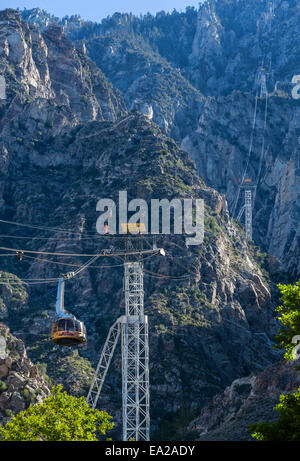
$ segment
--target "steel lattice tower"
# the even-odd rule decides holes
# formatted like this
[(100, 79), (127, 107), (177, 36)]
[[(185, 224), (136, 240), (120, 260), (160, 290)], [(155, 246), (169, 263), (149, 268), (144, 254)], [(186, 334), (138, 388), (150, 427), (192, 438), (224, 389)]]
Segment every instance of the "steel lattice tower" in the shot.
[(148, 318), (144, 314), (143, 268), (142, 261), (136, 261), (134, 262), (125, 262), (125, 321), (122, 325), (122, 385), (123, 407), (123, 440), (150, 440), (149, 391), (149, 356), (148, 333)]
[[(143, 261), (143, 254), (165, 256), (164, 250), (157, 247), (155, 238), (151, 249), (143, 249), (143, 236), (132, 237), (128, 235), (126, 239), (126, 246), (125, 251), (113, 253), (125, 257), (124, 268), (125, 314), (118, 318), (110, 329), (99, 360), (88, 394), (86, 401), (92, 408), (96, 408), (100, 393), (120, 335), (122, 339), (121, 343), (122, 355), (122, 405), (123, 427), (123, 440), (150, 441), (150, 428), (149, 353), (148, 330), (148, 318), (144, 313)], [(110, 249), (107, 254), (113, 255)]]
[(245, 190), (245, 226), (246, 236), (248, 239), (252, 240), (252, 190)]
[(265, 73), (262, 73), (260, 79), (260, 98), (264, 98), (268, 96), (267, 86), (266, 81), (266, 77)]
[(258, 87), (259, 95), (260, 98), (264, 98), (268, 96), (267, 82), (266, 71), (265, 67), (261, 66), (258, 70), (256, 79), (256, 83)]

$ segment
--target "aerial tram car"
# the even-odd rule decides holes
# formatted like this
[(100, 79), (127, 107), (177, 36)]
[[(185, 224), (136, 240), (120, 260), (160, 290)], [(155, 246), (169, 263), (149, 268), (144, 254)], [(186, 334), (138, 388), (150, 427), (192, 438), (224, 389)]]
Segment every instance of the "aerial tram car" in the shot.
[(65, 280), (69, 279), (73, 277), (74, 273), (69, 273), (69, 274), (60, 276), (58, 286), (56, 306), (56, 313), (57, 319), (52, 323), (51, 336), (52, 342), (55, 344), (67, 347), (84, 346), (86, 343), (86, 329), (84, 323), (81, 321), (77, 320), (75, 316), (66, 313), (64, 309), (64, 296)]

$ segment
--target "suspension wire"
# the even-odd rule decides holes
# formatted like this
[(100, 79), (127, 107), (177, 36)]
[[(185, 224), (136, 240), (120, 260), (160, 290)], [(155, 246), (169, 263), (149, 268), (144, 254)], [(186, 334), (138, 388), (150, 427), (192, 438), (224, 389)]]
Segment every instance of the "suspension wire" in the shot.
[[(41, 284), (52, 283), (57, 283), (59, 280), (59, 278), (51, 278), (47, 279), (20, 279), (21, 283), (22, 282), (29, 285)], [(89, 260), (85, 263), (80, 266), (77, 270), (72, 273), (72, 278), (76, 276), (88, 267), (96, 260), (102, 255), (99, 254), (94, 256)], [(9, 283), (15, 284), (19, 284), (18, 280), (14, 282), (12, 281), (8, 280)]]
[[(55, 261), (44, 258), (41, 258), (25, 255), (24, 254), (23, 258), (27, 258), (46, 263), (50, 263), (59, 265), (63, 265), (73, 267), (81, 267), (81, 265), (80, 264), (70, 263), (66, 263), (59, 261)], [(108, 265), (90, 265), (89, 268), (97, 269), (106, 268), (123, 267), (124, 263), (120, 264)], [(157, 255), (149, 255), (143, 258), (145, 260)], [(116, 259), (120, 259), (119, 257), (115, 256)], [(14, 255), (10, 255), (9, 253), (9, 256), (16, 256)]]
[(60, 256), (79, 257), (92, 257), (97, 255), (95, 254), (86, 254), (66, 253), (52, 252), (38, 251), (32, 250), (18, 249), (14, 248), (0, 247), (0, 250), (10, 251), (23, 253), (49, 255)]
[(168, 257), (178, 265), (182, 267), (188, 274), (180, 276), (168, 276), (163, 274), (159, 274), (151, 272), (145, 269), (144, 268), (145, 273), (146, 273), (154, 277), (170, 279), (186, 279), (192, 277), (190, 276), (194, 276), (198, 275), (197, 273), (192, 271), (189, 269), (184, 265), (175, 259), (175, 257), (168, 252), (166, 252), (166, 257)]
[[(178, 259), (183, 259), (195, 257), (194, 258), (198, 257), (196, 256), (198, 255), (191, 254), (189, 255), (179, 256), (175, 255), (171, 255), (171, 257)], [(181, 246), (176, 243), (177, 242), (172, 241), (172, 245), (176, 246), (177, 247), (182, 251), (185, 250), (186, 252), (186, 249), (185, 249)], [(190, 249), (189, 251), (191, 251)], [(167, 251), (166, 253), (168, 253)]]
[[(2, 234), (0, 237), (1, 238), (21, 239), (26, 240), (42, 240), (53, 241), (51, 240), (58, 241), (72, 241), (75, 239), (71, 237), (70, 238), (52, 237), (41, 237), (23, 236), (19, 236), (6, 234)], [(80, 240), (78, 241), (85, 240), (91, 240), (96, 239), (96, 240), (101, 238), (101, 236), (97, 237), (98, 236), (90, 237), (81, 237), (82, 234), (80, 234)]]
[[(7, 281), (0, 282), (0, 284), (6, 284), (8, 283), (16, 285), (20, 285), (20, 283), (25, 283), (29, 285), (39, 284), (56, 283), (59, 281), (59, 278), (39, 279), (20, 279), (17, 282), (14, 277), (6, 276)], [(82, 265), (75, 265), (79, 267), (72, 276), (72, 278), (76, 276), (88, 267), (91, 268), (103, 269), (108, 268), (123, 267), (125, 263), (120, 264), (110, 265), (105, 265), (93, 266), (92, 263), (102, 255), (96, 255), (87, 262)], [(47, 262), (58, 264), (63, 264), (74, 267), (74, 265), (66, 263), (56, 262), (49, 260), (42, 259), (24, 255), (24, 257), (49, 263)], [(150, 259), (152, 257), (156, 254), (152, 254), (145, 257), (144, 260)], [(9, 256), (13, 256), (10, 253)], [(1, 275), (0, 278), (1, 280)]]
[(264, 120), (263, 137), (261, 150), (259, 166), (256, 182), (256, 186), (254, 190), (254, 194), (252, 206), (252, 209), (254, 209), (255, 202), (258, 183), (261, 175), (262, 165), (265, 153), (265, 139), (267, 123), (268, 105), (268, 95), (267, 93), (266, 98), (265, 109)]
[[(56, 228), (45, 226), (23, 223), (1, 219), (0, 218), (0, 222), (21, 227), (30, 228), (38, 230), (53, 232), (57, 232), (61, 233), (77, 235), (82, 239), (85, 238), (81, 236), (87, 236), (86, 239), (98, 239), (100, 240), (104, 238), (109, 240), (112, 236), (115, 237), (117, 236), (113, 234), (98, 234), (87, 232), (76, 232), (70, 229)], [(121, 238), (127, 238), (127, 234), (121, 234), (116, 237)], [(35, 238), (39, 239), (39, 237), (32, 237), (34, 240)]]
[[(257, 86), (255, 107), (253, 124), (250, 142), (248, 157), (245, 170), (244, 171), (242, 182), (239, 185), (236, 197), (234, 204), (232, 216), (234, 218), (239, 197), (242, 183), (243, 184), (248, 167), (250, 159), (253, 144), (253, 140), (254, 130), (256, 122), (256, 116), (258, 96), (258, 86)], [(265, 109), (264, 122), (264, 127), (263, 134), (262, 147), (260, 156), (260, 160), (258, 173), (254, 190), (254, 197), (252, 205), (252, 210), (254, 207), (256, 196), (256, 191), (259, 179), (261, 174), (262, 164), (264, 154), (265, 150), (265, 138), (267, 118), (268, 106), (268, 91), (266, 97)], [(271, 52), (269, 71), (270, 73), (272, 66), (272, 54)], [(272, 31), (273, 21), (271, 16), (270, 21), (270, 32)], [(274, 7), (273, 2), (269, 2), (273, 5)], [(263, 59), (263, 65), (264, 63), (264, 57)]]
[[(7, 224), (23, 227), (29, 228), (54, 232), (58, 232), (72, 234), (78, 235), (80, 236), (84, 234), (89, 236), (89, 233), (87, 233), (75, 232), (69, 229), (54, 228), (50, 227), (37, 225), (22, 223), (0, 219), (0, 222)], [(94, 236), (96, 235), (94, 234), (90, 234)], [(101, 237), (99, 233), (99, 238)]]
[[(51, 255), (57, 256), (78, 257), (120, 257), (127, 255), (140, 255), (141, 251), (138, 250), (130, 252), (121, 251), (118, 253), (108, 253), (110, 252), (105, 253), (89, 254), (67, 253), (54, 252), (50, 252), (31, 250), (11, 248), (4, 247), (0, 247), (0, 250), (4, 250), (11, 251), (18, 253), (22, 253)], [(151, 253), (151, 255), (153, 251), (152, 249), (150, 250), (144, 250), (142, 251), (143, 254), (147, 254)], [(159, 253), (159, 251), (156, 252)]]
[(53, 277), (45, 278), (33, 278), (21, 279), (16, 275), (12, 274), (8, 274), (3, 277), (2, 276), (0, 273), (0, 280), (2, 280), (3, 279), (8, 281), (8, 282), (12, 281), (16, 281), (17, 282), (16, 278), (22, 282), (29, 281), (58, 281), (58, 278)]
[[(48, 259), (44, 258), (40, 258), (27, 255), (23, 255), (23, 258), (26, 258), (38, 261), (45, 263), (50, 263), (58, 265), (62, 265), (72, 267), (81, 267), (81, 265), (80, 264), (72, 263), (67, 263), (59, 261), (55, 261)], [(107, 268), (120, 267), (124, 265), (122, 264), (117, 264), (113, 265), (107, 265), (94, 266), (92, 265), (88, 267), (90, 268)], [(14, 255), (8, 255), (11, 256), (16, 256)]]
[[(22, 282), (29, 285), (42, 284), (53, 283), (57, 283), (59, 280), (59, 278), (39, 279), (20, 279), (20, 282), (16, 281), (10, 281), (8, 276), (8, 281), (7, 283), (19, 285), (21, 281)], [(84, 270), (97, 259), (101, 256), (97, 255), (93, 257), (88, 261), (82, 265), (72, 274), (72, 278), (76, 276)], [(5, 284), (5, 283), (4, 281), (4, 283), (1, 284)]]
[[(30, 259), (38, 261), (45, 263), (50, 263), (54, 264), (67, 266), (74, 267), (78, 267), (82, 266), (80, 264), (72, 263), (67, 263), (59, 261), (54, 261), (49, 259), (36, 257), (27, 255), (23, 255), (23, 258)], [(15, 256), (14, 254), (13, 256)]]
[(191, 275), (187, 274), (188, 275), (181, 276), (175, 277), (177, 276), (170, 276), (162, 274), (154, 273), (145, 269), (144, 270), (145, 274), (150, 275), (150, 276), (162, 279), (171, 279), (178, 280), (187, 279), (191, 277)]
[[(1, 250), (12, 251), (18, 253), (18, 252), (22, 253), (22, 257), (40, 261), (44, 263), (60, 264), (72, 267), (78, 267), (72, 275), (72, 278), (76, 276), (88, 267), (100, 268), (120, 267), (124, 265), (122, 264), (115, 265), (91, 266), (100, 256), (111, 256), (113, 257), (124, 256), (123, 252), (117, 255), (107, 253), (87, 254), (70, 253), (52, 252), (18, 249), (14, 248), (0, 247)], [(30, 256), (27, 254), (50, 255), (54, 256), (83, 257), (90, 257), (89, 260), (81, 265), (54, 261), (47, 259)], [(21, 282), (30, 284), (45, 283), (53, 283), (58, 281), (58, 278), (51, 278), (47, 279), (20, 279)], [(165, 276), (162, 274), (157, 274), (147, 271), (149, 275), (155, 276), (161, 278), (181, 279), (190, 277), (189, 275), (179, 276)], [(56, 230), (52, 228), (47, 228), (44, 226), (32, 226), (28, 224), (22, 224), (0, 219), (0, 221), (9, 224), (21, 225), (20, 226), (37, 228)], [(184, 270), (192, 275), (196, 275), (196, 273), (189, 270), (187, 267), (175, 260), (173, 256), (169, 254), (168, 256), (179, 265), (184, 268)], [(151, 254), (143, 259), (147, 259), (155, 255)], [(27, 238), (22, 236), (6, 236), (9, 237), (16, 237)], [(177, 247), (182, 248), (174, 242)], [(19, 285), (19, 282), (12, 282)], [(61, 230), (65, 233), (69, 231)], [(6, 255), (0, 255), (1, 257)]]
[(11, 285), (16, 285), (20, 286), (22, 283), (28, 285), (46, 284), (55, 283), (55, 284), (57, 283), (59, 279), (47, 280), (36, 281), (31, 282), (27, 282), (20, 279), (20, 281), (14, 281), (8, 280), (7, 282), (3, 281), (0, 281), (0, 285), (7, 285), (8, 283)]
[(100, 257), (100, 254), (93, 257), (88, 261), (84, 264), (78, 269), (75, 271), (73, 277), (77, 276), (80, 273), (88, 267)]
[(177, 265), (181, 266), (181, 267), (186, 270), (185, 271), (193, 275), (196, 275), (196, 273), (187, 268), (185, 265), (180, 262), (176, 260), (174, 256), (168, 253), (166, 253), (166, 256), (175, 261)]
[(257, 87), (255, 99), (255, 105), (253, 119), (252, 128), (251, 132), (249, 148), (247, 158), (246, 165), (243, 173), (242, 180), (239, 184), (235, 200), (232, 214), (233, 218), (234, 218), (240, 194), (242, 184), (244, 183), (250, 160), (253, 146), (254, 134), (256, 123), (257, 114), (258, 98), (258, 87)]

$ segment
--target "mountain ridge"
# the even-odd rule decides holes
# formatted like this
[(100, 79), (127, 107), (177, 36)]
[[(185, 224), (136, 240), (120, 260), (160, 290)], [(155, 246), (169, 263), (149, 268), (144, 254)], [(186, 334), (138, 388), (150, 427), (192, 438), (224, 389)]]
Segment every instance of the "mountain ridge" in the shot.
[[(72, 42), (55, 23), (41, 31), (27, 23), (12, 9), (0, 13), (0, 40), (3, 45), (0, 63), (0, 71), (7, 79), (8, 99), (0, 102), (0, 200), (3, 220), (18, 224), (45, 226), (53, 230), (31, 230), (25, 237), (22, 227), (1, 222), (6, 247), (15, 248), (22, 241), (22, 248), (40, 251), (93, 254), (106, 244), (96, 233), (96, 202), (105, 195), (117, 199), (119, 190), (127, 190), (129, 198), (197, 198), (205, 200), (205, 240), (200, 247), (187, 249), (182, 238), (174, 236), (161, 242), (167, 251), (167, 257), (144, 262), (149, 274), (145, 275), (146, 311), (150, 317), (151, 385), (151, 414), (153, 433), (158, 438), (180, 438), (185, 429), (179, 419), (184, 413), (190, 422), (217, 395), (236, 379), (259, 373), (280, 360), (281, 354), (273, 350), (272, 341), (278, 327), (272, 312), (277, 301), (274, 283), (266, 271), (266, 256), (251, 242), (247, 240), (241, 226), (230, 217), (227, 201), (231, 205), (235, 190), (228, 187), (224, 164), (237, 176), (244, 163), (248, 144), (247, 129), (251, 119), (248, 113), (253, 106), (253, 94), (240, 91), (221, 96), (203, 94), (188, 81), (186, 69), (178, 70), (143, 39), (140, 43), (132, 42), (120, 31), (111, 33), (109, 20), (105, 35), (90, 38), (90, 42)], [(13, 298), (1, 308), (1, 318), (24, 343), (31, 359), (47, 364), (47, 375), (75, 395), (85, 395), (110, 325), (123, 311), (122, 272), (119, 267), (105, 268), (85, 272), (66, 289), (66, 301), (72, 312), (86, 323), (89, 337), (86, 351), (63, 351), (50, 343), (49, 330), (53, 319), (56, 287), (29, 286), (29, 296), (19, 309)], [(276, 195), (276, 187), (271, 185), (266, 201), (260, 184), (258, 201), (262, 204), (264, 220), (281, 218), (277, 229), (284, 228), (284, 250), (277, 254), (285, 265), (285, 256), (291, 261), (287, 277), (297, 276), (297, 228), (285, 224), (281, 208), (287, 203), (291, 185), (286, 194)], [(71, 258), (59, 261), (39, 256), (30, 258), (25, 254), (21, 263), (15, 257), (2, 261), (3, 270), (22, 279), (53, 278), (64, 269), (76, 268), (82, 262)], [(101, 404), (120, 425), (121, 413), (120, 354), (116, 354), (104, 389)], [(297, 124), (296, 115), (279, 114), (284, 123), (284, 133), (293, 147)], [(274, 97), (270, 103), (275, 107), (274, 123), (279, 123), (276, 109), (280, 102), (292, 108), (293, 101), (287, 96)], [(275, 151), (272, 155), (287, 168), (289, 146), (286, 153)], [(268, 156), (271, 168), (262, 172), (280, 182)], [(115, 88), (108, 78), (109, 68), (111, 73), (123, 90)], [(297, 225), (298, 210), (290, 202), (293, 219)], [(257, 143), (252, 170), (256, 171), (259, 148)], [(94, 52), (97, 59), (98, 66), (88, 57)], [(184, 15), (174, 15), (175, 20), (183, 21)], [(290, 246), (290, 230), (296, 234)], [(278, 199), (284, 197), (283, 205), (277, 207)], [(195, 22), (195, 14), (190, 11), (190, 20)], [(149, 63), (149, 73), (142, 74)], [(221, 2), (208, 2), (215, 6)], [(232, 98), (238, 99), (235, 107)]]
[[(79, 17), (58, 20), (68, 36), (76, 41), (79, 37), (89, 55), (122, 93), (128, 109), (135, 107), (149, 117), (186, 150), (195, 161), (200, 175), (212, 187), (225, 194), (232, 212), (232, 203), (236, 197), (247, 161), (247, 153), (250, 145), (255, 101), (260, 89), (261, 68), (265, 72), (269, 106), (267, 110), (266, 127), (264, 132), (264, 100), (258, 100), (259, 110), (254, 135), (254, 145), (246, 175), (254, 182), (258, 181), (253, 213), (254, 225), (253, 239), (272, 258), (269, 268), (277, 279), (295, 281), (300, 274), (298, 261), (299, 241), (299, 176), (297, 163), (298, 155), (298, 103), (291, 96), (293, 76), (300, 72), (297, 39), (297, 23), (300, 12), (296, 2), (255, 0), (251, 5), (245, 1), (209, 0), (200, 5), (198, 12), (191, 8), (182, 13), (147, 15), (139, 19), (131, 15), (117, 13), (99, 24), (82, 21)], [(222, 166), (228, 159), (228, 150), (232, 152), (226, 171), (232, 170), (231, 177), (224, 176)], [(27, 19), (33, 23), (38, 22), (35, 10), (26, 13)], [(235, 218), (243, 205), (241, 193)], [(178, 61), (174, 60), (171, 50), (177, 50)], [(207, 165), (214, 173), (208, 178)], [(220, 121), (215, 117), (220, 110)], [(179, 48), (181, 43), (185, 44), (184, 50)], [(238, 141), (241, 132), (242, 142)], [(74, 36), (74, 27), (78, 33)], [(176, 26), (178, 34), (174, 32)]]

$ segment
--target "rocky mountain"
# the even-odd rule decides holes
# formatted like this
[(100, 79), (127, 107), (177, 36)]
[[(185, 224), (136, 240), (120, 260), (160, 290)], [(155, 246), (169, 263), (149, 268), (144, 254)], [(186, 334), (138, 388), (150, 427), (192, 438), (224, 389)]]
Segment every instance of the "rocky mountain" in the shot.
[(279, 403), (280, 395), (290, 393), (297, 392), (299, 388), (300, 382), (299, 372), (296, 371), (295, 364), (280, 362), (269, 367), (260, 374), (247, 377), (236, 380), (221, 394), (214, 397), (208, 406), (205, 406), (201, 411), (200, 415), (189, 425), (188, 430), (189, 436), (195, 439), (203, 441), (242, 441), (253, 440), (249, 427), (250, 424), (262, 421), (272, 421), (276, 420), (277, 415), (273, 408)]
[[(263, 65), (268, 75), (267, 85), (269, 92), (273, 91), (276, 82), (283, 85), (291, 82), (291, 77), (299, 71), (299, 52), (297, 44), (297, 26), (299, 19), (299, 6), (296, 0), (275, 0), (271, 2), (263, 0), (254, 0), (250, 3), (245, 0), (207, 0), (199, 5), (198, 13), (194, 8), (187, 8), (185, 12), (157, 13), (156, 16), (146, 15), (140, 18), (127, 14), (116, 13), (111, 17), (103, 19), (101, 23), (86, 21), (77, 16), (57, 18), (40, 9), (26, 10), (22, 12), (23, 18), (31, 24), (36, 24), (42, 31), (52, 23), (61, 26), (68, 37), (73, 41), (82, 40), (87, 43), (94, 38), (115, 36), (116, 42), (121, 35), (130, 36), (138, 42), (146, 43), (151, 51), (156, 53), (184, 75), (191, 84), (205, 95), (210, 96), (228, 95), (235, 90), (250, 92), (254, 91), (258, 69)], [(91, 48), (97, 48), (97, 42)], [(127, 72), (131, 71), (128, 66)]]
[(15, 116), (25, 105), (34, 102), (36, 106), (36, 112), (41, 120), (53, 131), (53, 125), (58, 132), (64, 125), (74, 125), (89, 120), (114, 120), (125, 112), (124, 105), (118, 93), (107, 80), (99, 69), (64, 36), (60, 28), (55, 25), (41, 35), (37, 29), (30, 26), (11, 10), (6, 10), (0, 15), (1, 23), (1, 48), (0, 73), (6, 79), (7, 95), (7, 100), (1, 100), (1, 129), (10, 124), (11, 112)]
[(121, 30), (117, 35), (113, 33), (91, 39), (86, 42), (87, 53), (91, 58), (103, 71), (108, 78), (122, 94), (128, 108), (136, 108), (151, 119), (176, 141), (180, 141), (197, 126), (197, 115), (201, 113), (204, 102), (203, 96), (186, 80), (182, 74), (157, 53), (139, 37), (138, 39)]
[[(93, 254), (108, 245), (123, 246), (122, 240), (100, 238), (96, 232), (97, 200), (108, 197), (118, 201), (119, 190), (128, 191), (128, 199), (143, 198), (149, 203), (152, 198), (203, 198), (205, 203), (205, 237), (202, 245), (187, 248), (183, 236), (162, 237), (158, 243), (165, 248), (167, 256), (145, 260), (145, 307), (150, 319), (151, 403), (152, 438), (164, 440), (179, 439), (187, 435), (186, 426), (194, 419), (188, 430), (196, 432), (193, 436), (229, 437), (230, 430), (237, 441), (249, 437), (245, 425), (239, 429), (233, 419), (245, 418), (249, 405), (252, 417), (271, 417), (271, 407), (281, 391), (290, 390), (279, 378), (288, 374), (297, 385), (293, 370), (277, 363), (282, 356), (271, 347), (277, 327), (272, 311), (277, 302), (274, 281), (295, 280), (299, 275), (299, 215), (298, 102), (291, 98), (289, 82), (297, 71), (295, 59), (286, 51), (297, 49), (295, 36), (298, 11), (297, 2), (274, 1), (274, 14), (263, 1), (209, 0), (196, 11), (191, 8), (182, 13), (148, 15), (143, 18), (118, 14), (99, 23), (86, 22), (77, 16), (58, 19), (38, 9), (18, 13), (12, 9), (0, 12), (0, 74), (5, 76), (7, 99), (0, 101), (0, 159), (1, 247), (53, 253)], [(49, 333), (54, 315), (56, 283), (40, 283), (81, 266), (86, 258), (25, 254), (20, 262), (16, 256), (1, 258), (2, 279), (0, 319), (25, 346), (29, 357), (56, 383), (61, 383), (74, 395), (85, 395), (110, 325), (123, 311), (123, 271), (119, 261), (103, 258), (66, 285), (66, 307), (87, 325), (88, 341), (86, 349), (62, 349), (50, 342)], [(246, 239), (242, 226), (231, 218), (237, 192), (246, 164), (249, 177), (256, 181), (254, 209), (254, 243)], [(120, 355), (118, 351), (107, 377), (100, 406), (112, 414), (120, 430), (121, 409)], [(258, 97), (257, 71), (264, 57), (268, 90), (278, 80), (277, 89), (266, 97)], [(248, 158), (255, 106), (257, 110), (249, 163)], [(265, 376), (279, 381), (276, 393)], [(260, 408), (262, 388), (270, 396)], [(243, 205), (243, 193), (241, 189), (236, 211)], [(284, 39), (280, 33), (280, 21), (286, 25)], [(280, 51), (275, 50), (280, 37)]]
[[(201, 246), (186, 248), (183, 236), (164, 238), (161, 243), (167, 251), (167, 257), (145, 261), (145, 279), (146, 309), (150, 317), (152, 430), (156, 437), (180, 438), (183, 412), (190, 419), (201, 406), (235, 379), (263, 369), (279, 359), (270, 339), (277, 329), (273, 316), (272, 283), (262, 266), (264, 257), (251, 242), (245, 241), (243, 232), (230, 218), (225, 197), (204, 184), (187, 154), (148, 117), (135, 110), (126, 113), (121, 97), (89, 58), (69, 41), (55, 25), (42, 32), (29, 25), (13, 10), (5, 10), (1, 15), (1, 35), (5, 51), (1, 62), (2, 72), (7, 78), (8, 99), (1, 102), (1, 209), (2, 247), (30, 249), (50, 253), (93, 254), (108, 244), (95, 233), (97, 200), (104, 197), (118, 198), (118, 191), (126, 190), (129, 198), (143, 198), (148, 202), (153, 198), (203, 198), (205, 203), (205, 239)], [(63, 383), (66, 389), (77, 395), (85, 394), (109, 327), (123, 310), (122, 269), (118, 261), (100, 261), (66, 286), (66, 306), (87, 325), (88, 343), (85, 350), (63, 350), (50, 342), (49, 332), (54, 315), (56, 284), (43, 285), (43, 279), (57, 278), (61, 271), (73, 270), (84, 262), (82, 258), (25, 254), (21, 262), (16, 258), (3, 258), (2, 267), (5, 271), (2, 319), (25, 344), (30, 358), (42, 366), (54, 383)], [(120, 369), (120, 354), (117, 354), (106, 382), (101, 403), (119, 423), (121, 402)], [(25, 286), (29, 295), (23, 294), (21, 304), (8, 295), (11, 284), (22, 294)], [(165, 423), (171, 418), (173, 426)]]
[[(190, 26), (196, 27), (196, 11), (190, 7), (185, 15), (176, 12), (172, 15), (162, 15), (158, 26), (151, 15), (142, 22), (134, 16), (126, 14), (122, 15), (117, 13), (100, 24), (82, 21), (77, 17), (58, 19), (39, 9), (25, 10), (22, 14), (23, 18), (31, 24), (38, 26), (40, 30), (44, 30), (50, 24), (59, 25), (67, 36), (76, 43), (78, 47), (83, 48), (113, 84), (121, 93), (126, 103), (128, 109), (137, 108), (162, 128), (165, 132), (178, 141), (197, 127), (197, 120), (203, 106), (204, 100), (202, 95), (181, 73), (180, 69), (174, 60), (170, 62), (160, 52), (163, 48), (168, 59), (171, 51), (174, 59), (177, 54), (176, 49), (184, 59), (186, 46), (191, 42), (193, 34), (190, 30)], [(167, 52), (165, 43), (169, 43), (170, 30), (180, 35), (182, 39), (174, 50), (173, 45), (168, 47), (169, 52)], [(158, 38), (156, 32), (159, 26), (161, 31)]]
[[(152, 197), (190, 196), (204, 198), (206, 205), (206, 236), (204, 245), (187, 251), (181, 238), (165, 240), (162, 244), (170, 255), (164, 260), (145, 262), (147, 310), (151, 319), (151, 384), (153, 428), (161, 431), (159, 424), (166, 414), (180, 411), (184, 405), (191, 411), (238, 376), (247, 374), (253, 370), (261, 370), (277, 358), (268, 339), (275, 331), (272, 315), (272, 303), (269, 283), (257, 263), (259, 256), (256, 249), (245, 242), (238, 228), (230, 221), (225, 201), (218, 193), (203, 184), (187, 156), (148, 119), (134, 112), (115, 122), (92, 122), (57, 135), (54, 141), (41, 154), (24, 144), (14, 156), (25, 161), (19, 165), (14, 160), (13, 173), (18, 175), (18, 168), (22, 168), (22, 180), (11, 188), (11, 182), (7, 181), (10, 201), (4, 205), (4, 216), (15, 222), (21, 223), (31, 215), (36, 223), (45, 223), (58, 230), (49, 236), (49, 232), (35, 233), (31, 238), (21, 240), (23, 247), (32, 248), (33, 242), (40, 251), (92, 254), (107, 243), (92, 236), (96, 220), (96, 204), (103, 191), (110, 197), (117, 199), (118, 190), (127, 190), (130, 197), (139, 196), (148, 200)], [(107, 262), (99, 265), (98, 271), (92, 268), (70, 284), (66, 301), (76, 316), (84, 321), (87, 326), (89, 339), (87, 349), (78, 355), (69, 351), (62, 351), (50, 343), (48, 334), (54, 314), (55, 289), (50, 291), (42, 286), (32, 287), (27, 307), (10, 316), (11, 325), (26, 343), (31, 357), (47, 364), (47, 374), (57, 382), (62, 382), (73, 393), (87, 392), (88, 377), (92, 374), (90, 363), (95, 364), (109, 327), (123, 310), (122, 270)], [(7, 269), (21, 277), (35, 280), (57, 276), (61, 263), (70, 265), (66, 269), (74, 269), (79, 262), (69, 258), (49, 264), (48, 258), (28, 259), (25, 254), (23, 263), (9, 259)], [(117, 356), (108, 380), (105, 404), (116, 416), (120, 406), (120, 357)], [(83, 217), (85, 222), (84, 232), (79, 233)], [(8, 192), (5, 186), (3, 197), (4, 202)], [(42, 183), (46, 170), (47, 184)], [(21, 200), (26, 187), (26, 200)], [(234, 334), (234, 342), (227, 340)], [(150, 274), (159, 274), (158, 280)], [(191, 278), (186, 279), (187, 270)], [(24, 231), (16, 235), (24, 236)]]
[[(20, 339), (12, 335), (7, 326), (2, 323), (0, 325), (0, 423), (3, 424), (13, 415), (27, 408), (31, 404), (40, 402), (50, 394), (50, 392), (44, 378), (38, 368), (31, 361), (27, 356), (24, 344)], [(11, 302), (11, 298), (14, 293), (10, 293), (9, 302)], [(16, 293), (17, 298), (19, 293)]]
[[(270, 256), (269, 267), (276, 281), (283, 279), (293, 281), (299, 277), (299, 202), (298, 101), (291, 98), (291, 78), (299, 73), (298, 25), (300, 11), (297, 1), (274, 0), (270, 2), (255, 0), (250, 3), (245, 0), (208, 0), (199, 6), (198, 14), (194, 8), (187, 8), (185, 12), (159, 13), (154, 17), (150, 15), (139, 18), (129, 14), (116, 14), (100, 23), (87, 22), (76, 16), (57, 19), (38, 9), (27, 10), (22, 13), (25, 19), (43, 29), (51, 22), (59, 24), (70, 39), (86, 49), (87, 53), (123, 95), (128, 109), (135, 107), (155, 122), (185, 150), (196, 163), (199, 174), (207, 184), (226, 196), (231, 214), (236, 218), (243, 205), (244, 196), (239, 183), (244, 176), (251, 179), (255, 190), (253, 204), (254, 219), (253, 234), (255, 242)], [(261, 83), (265, 79), (269, 101), (259, 99)], [(253, 116), (256, 104), (258, 110), (255, 126), (252, 134)]]
[[(268, 98), (268, 123), (265, 125), (266, 99), (258, 99), (257, 104), (256, 125), (253, 131), (252, 126), (255, 103), (251, 95), (235, 91), (230, 96), (208, 99), (197, 129), (183, 140), (181, 147), (189, 153), (196, 163), (199, 174), (206, 183), (226, 195), (231, 213), (236, 209), (235, 218), (245, 202), (245, 188), (237, 189), (243, 178), (251, 179), (253, 195), (253, 238), (267, 254), (273, 257), (270, 263), (270, 270), (274, 272), (276, 279), (296, 280), (300, 273), (299, 258), (300, 217), (299, 212), (299, 177), (300, 171), (298, 142), (300, 129), (299, 121), (300, 105), (288, 95), (274, 94)], [(252, 132), (251, 154), (249, 157), (249, 145)]]
[(267, 85), (270, 93), (272, 91), (276, 82), (289, 83), (293, 75), (299, 72), (299, 51), (297, 41), (297, 27), (300, 12), (299, 3), (295, 0), (288, 1), (282, 0), (275, 0), (271, 2), (263, 0), (254, 0), (250, 3), (245, 0), (208, 0), (199, 9), (197, 26), (187, 69), (192, 83), (204, 93), (210, 95), (226, 95), (235, 90), (246, 91), (254, 91), (258, 68), (262, 66), (268, 75)]

